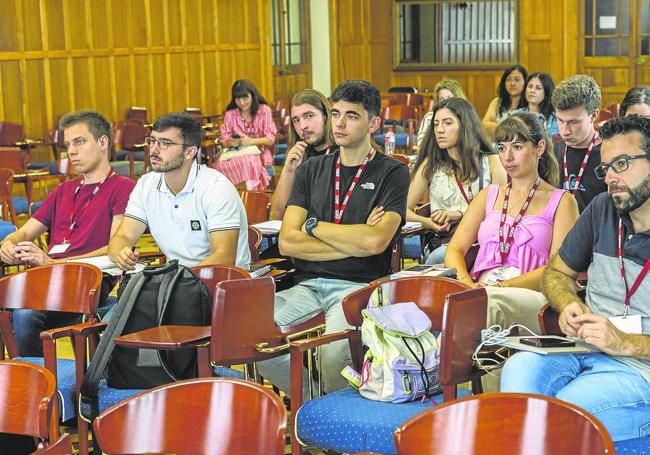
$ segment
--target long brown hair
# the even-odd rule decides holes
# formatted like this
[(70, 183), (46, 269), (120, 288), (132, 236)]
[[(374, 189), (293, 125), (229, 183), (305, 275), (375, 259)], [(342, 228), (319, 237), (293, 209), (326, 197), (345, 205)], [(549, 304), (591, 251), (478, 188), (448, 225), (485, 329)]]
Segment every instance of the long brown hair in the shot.
[[(426, 159), (427, 165), (422, 173), (430, 182), (437, 170), (452, 170), (459, 179), (464, 182), (472, 182), (479, 178), (481, 154), (492, 154), (496, 153), (484, 130), (474, 107), (465, 99), (455, 97), (444, 100), (435, 106), (432, 111), (433, 115), (431, 123), (427, 129), (413, 172), (413, 176)], [(436, 112), (444, 108), (448, 109), (459, 119), (459, 136), (457, 145), (458, 153), (458, 161), (451, 158), (446, 149), (440, 148), (433, 132)]]
[[(330, 103), (322, 93), (313, 89), (305, 89), (296, 93), (293, 97), (290, 105), (289, 114), (291, 113), (291, 108), (298, 105), (309, 104), (322, 113), (324, 120), (324, 138), (327, 143), (332, 145), (335, 144), (331, 123), (331, 107)], [(288, 149), (291, 149), (300, 138), (294, 127), (292, 120), (290, 118)]]
[(535, 114), (524, 112), (511, 115), (497, 126), (495, 133), (495, 139), (497, 143), (514, 141), (529, 142), (536, 146), (540, 140), (545, 140), (546, 145), (543, 153), (538, 162), (538, 172), (541, 178), (552, 186), (557, 187), (560, 181), (559, 166), (554, 151), (553, 145), (544, 127)]

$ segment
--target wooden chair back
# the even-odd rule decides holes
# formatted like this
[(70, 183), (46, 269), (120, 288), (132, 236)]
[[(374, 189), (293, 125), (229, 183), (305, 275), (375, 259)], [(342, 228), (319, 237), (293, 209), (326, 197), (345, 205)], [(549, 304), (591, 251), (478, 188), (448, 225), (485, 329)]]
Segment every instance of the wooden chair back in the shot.
[(248, 228), (248, 241), (251, 257), (251, 262), (256, 262), (260, 260), (260, 246), (263, 239), (263, 235), (261, 231), (253, 226), (249, 225)]
[(401, 105), (389, 105), (384, 111), (383, 120), (398, 121), (403, 121), (417, 118), (416, 117), (415, 109), (413, 106)]
[(16, 143), (24, 141), (24, 134), (23, 125), (17, 123), (2, 121), (0, 121), (0, 146), (15, 146)]
[(390, 96), (388, 102), (389, 107), (390, 106), (399, 105), (407, 105), (408, 101), (409, 94), (407, 93), (396, 93), (391, 95)]
[(51, 411), (53, 397), (56, 390), (56, 381), (52, 372), (40, 366), (24, 362), (0, 361), (0, 422), (0, 432), (31, 436), (44, 439), (55, 435), (49, 435), (50, 419), (54, 418)]
[(413, 93), (409, 94), (408, 95), (408, 96), (406, 104), (410, 106), (418, 106), (422, 105), (425, 101), (424, 100), (424, 96), (420, 94)]
[(10, 169), (0, 168), (0, 194), (1, 216), (4, 221), (8, 221), (17, 226), (17, 217), (12, 199), (12, 194), (14, 171)]
[(8, 147), (0, 146), (0, 160), (3, 168), (7, 168), (13, 170), (15, 174), (24, 177), (27, 173), (27, 168), (29, 161), (29, 156), (27, 152), (17, 147)]
[(559, 323), (559, 314), (549, 304), (545, 304), (538, 312), (538, 319), (540, 326), (542, 334), (547, 335), (555, 335), (564, 336), (560, 328)]
[(202, 266), (198, 266), (192, 267), (192, 270), (208, 288), (213, 295), (217, 284), (222, 281), (237, 279), (243, 279), (250, 278), (249, 272), (239, 267), (220, 265), (206, 265)]
[(541, 455), (570, 454), (577, 455), (614, 454), (612, 439), (601, 422), (585, 411), (572, 404), (547, 396), (509, 393), (505, 394), (480, 394), (436, 406), (408, 420), (396, 430), (394, 436), (398, 455), (433, 454), (530, 454)]
[(35, 267), (0, 278), (0, 309), (30, 309), (42, 311), (59, 311), (92, 315), (96, 313), (100, 292), (102, 276), (101, 272), (97, 267), (87, 264), (69, 262)]
[(248, 222), (248, 224), (254, 224), (263, 222), (269, 220), (270, 210), (270, 197), (267, 192), (259, 191), (241, 191), (240, 196), (245, 206)]
[(217, 284), (213, 297), (213, 304), (210, 358), (214, 364), (222, 366), (234, 365), (264, 360), (277, 356), (277, 353), (262, 353), (255, 348), (258, 343), (268, 343), (268, 347), (275, 347), (285, 344), (285, 335), (279, 329), (274, 320), (274, 310), (275, 288), (273, 278), (269, 277), (255, 279), (240, 279), (221, 282)]
[(223, 378), (204, 378), (177, 382), (158, 387), (130, 398), (108, 409), (96, 418), (93, 425), (98, 442), (103, 452), (109, 454), (136, 453), (208, 453), (218, 455), (238, 453), (282, 455), (284, 451), (287, 414), (282, 402), (276, 394), (254, 383)]
[(476, 348), (481, 341), (481, 330), (487, 326), (487, 294), (485, 288), (478, 288), (450, 294), (445, 299), (442, 321), (441, 342), (440, 380), (443, 385), (443, 393), (446, 401), (456, 398), (456, 385), (472, 380), (472, 387), (475, 392), (482, 392), (482, 385), (480, 379), (484, 372), (479, 370), (474, 366), (472, 356)]
[(392, 158), (408, 166), (410, 165), (410, 161), (408, 157), (406, 155), (402, 154), (392, 153), (394, 154), (388, 155)]
[(146, 107), (132, 106), (127, 110), (125, 118), (128, 119), (140, 120), (144, 124), (146, 124), (148, 120), (147, 109)]

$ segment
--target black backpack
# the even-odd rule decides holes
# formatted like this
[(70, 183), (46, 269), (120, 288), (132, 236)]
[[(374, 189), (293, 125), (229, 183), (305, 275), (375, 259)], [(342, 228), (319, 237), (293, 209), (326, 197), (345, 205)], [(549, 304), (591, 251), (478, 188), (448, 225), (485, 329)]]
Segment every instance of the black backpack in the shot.
[(92, 359), (81, 387), (82, 415), (93, 419), (97, 414), (97, 391), (104, 372), (108, 366), (107, 386), (120, 389), (147, 389), (178, 380), (196, 377), (196, 350), (192, 348), (175, 350), (135, 349), (114, 346), (114, 338), (123, 335), (162, 325), (210, 325), (212, 300), (209, 290), (191, 270), (174, 260), (160, 267), (148, 267), (132, 277), (112, 313), (111, 318)]

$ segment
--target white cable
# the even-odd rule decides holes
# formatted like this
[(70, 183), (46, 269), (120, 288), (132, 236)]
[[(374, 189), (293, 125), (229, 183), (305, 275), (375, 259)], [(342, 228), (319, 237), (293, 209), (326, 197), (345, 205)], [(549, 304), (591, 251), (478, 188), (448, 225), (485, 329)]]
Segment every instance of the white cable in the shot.
[[(484, 346), (491, 346), (500, 345), (506, 341), (513, 328), (521, 328), (526, 330), (532, 335), (536, 337), (539, 336), (527, 327), (520, 324), (512, 324), (508, 329), (502, 329), (501, 325), (496, 324), (485, 329), (481, 330), (481, 341), (472, 355), (472, 360), (476, 362), (477, 366), (487, 370), (496, 368), (502, 363), (495, 359), (486, 357), (482, 358), (478, 357), (478, 354)], [(492, 365), (483, 365), (487, 362), (494, 364)]]

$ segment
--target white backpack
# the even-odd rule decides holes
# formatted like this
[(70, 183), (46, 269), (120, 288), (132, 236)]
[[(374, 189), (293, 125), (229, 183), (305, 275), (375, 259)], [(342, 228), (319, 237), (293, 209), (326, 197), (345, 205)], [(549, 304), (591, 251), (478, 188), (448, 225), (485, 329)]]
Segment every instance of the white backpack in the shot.
[(413, 302), (390, 304), (383, 304), (380, 291), (375, 290), (366, 309), (362, 311), (363, 318), (362, 329), (362, 341), (368, 348), (364, 360), (359, 390), (362, 396), (372, 400), (397, 403), (412, 401), (424, 396), (429, 397), (440, 391), (439, 375), (440, 353), (438, 341), (430, 331), (431, 322), (428, 316)]

